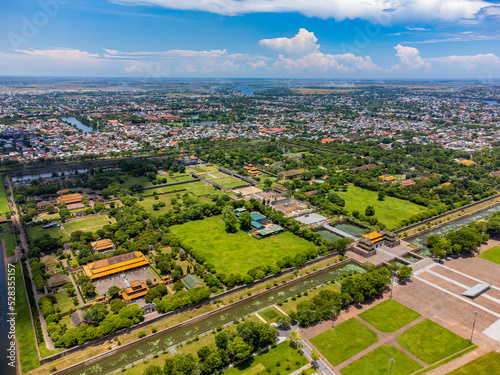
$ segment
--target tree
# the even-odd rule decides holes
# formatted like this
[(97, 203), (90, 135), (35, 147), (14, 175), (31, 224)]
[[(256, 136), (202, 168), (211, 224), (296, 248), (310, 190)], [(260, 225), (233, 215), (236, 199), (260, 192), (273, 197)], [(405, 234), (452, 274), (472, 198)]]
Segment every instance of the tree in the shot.
[(186, 354), (177, 354), (172, 358), (168, 358), (165, 360), (164, 371), (164, 375), (191, 375), (195, 373), (197, 369), (197, 361), (191, 353)]
[(148, 366), (142, 375), (164, 375), (164, 373), (161, 367), (155, 365), (151, 365), (149, 366)]
[(290, 333), (290, 338), (292, 345), (296, 346), (297, 348), (297, 343), (301, 341), (302, 338), (301, 335), (299, 335), (297, 331), (293, 331), (293, 329)]
[(107, 308), (104, 304), (98, 303), (91, 307), (85, 315), (84, 318), (93, 325), (95, 326), (99, 325), (100, 322), (103, 321), (108, 313)]
[(222, 214), (226, 229), (227, 232), (232, 233), (236, 232), (237, 228), (238, 222), (237, 218), (231, 205), (225, 205), (222, 211)]
[(314, 348), (311, 353), (311, 358), (314, 363), (318, 363), (317, 362), (320, 358), (319, 352), (318, 354)]
[(398, 270), (397, 274), (397, 278), (401, 281), (406, 280), (407, 278), (413, 274), (412, 268), (408, 266), (404, 265)]
[(121, 309), (126, 306), (126, 303), (120, 299), (113, 299), (110, 304), (110, 309), (113, 313), (118, 314)]
[(386, 196), (386, 193), (383, 191), (379, 191), (378, 196), (378, 200), (380, 201), (384, 201)]
[(55, 213), (56, 210), (54, 206), (53, 205), (49, 205), (45, 207), (47, 208), (46, 209), (49, 214), (51, 214)]
[(112, 299), (119, 298), (121, 295), (121, 290), (119, 287), (115, 286), (112, 286), (108, 289), (107, 294), (110, 299)]
[(241, 214), (239, 219), (240, 225), (240, 229), (245, 230), (249, 230), (251, 227), (252, 218), (249, 212), (247, 211), (246, 211)]
[(96, 288), (92, 282), (88, 281), (81, 285), (81, 291), (87, 296), (91, 297), (96, 295)]
[(376, 215), (375, 214), (375, 210), (373, 206), (369, 205), (368, 205), (365, 210), (365, 215), (369, 217)]

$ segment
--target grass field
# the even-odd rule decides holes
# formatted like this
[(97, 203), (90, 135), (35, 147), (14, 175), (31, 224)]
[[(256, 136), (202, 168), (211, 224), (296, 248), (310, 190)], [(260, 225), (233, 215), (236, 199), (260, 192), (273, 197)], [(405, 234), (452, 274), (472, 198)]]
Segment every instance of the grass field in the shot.
[(214, 172), (218, 171), (218, 167), (214, 165), (210, 165), (209, 167), (208, 165), (206, 166), (188, 167), (186, 170), (189, 172), (202, 173), (210, 172)]
[(124, 175), (123, 177), (125, 181), (121, 184), (122, 187), (127, 190), (132, 186), (135, 185), (141, 185), (142, 187), (146, 187), (153, 186), (153, 185), (149, 179), (145, 176), (135, 177), (128, 175)]
[(403, 327), (421, 316), (417, 313), (401, 304), (391, 299), (389, 299), (379, 304), (360, 314), (358, 316), (380, 331), (392, 333)]
[(349, 184), (347, 192), (339, 191), (335, 193), (345, 200), (345, 208), (351, 213), (356, 210), (363, 214), (368, 205), (372, 205), (375, 210), (375, 215), (379, 221), (385, 224), (388, 230), (398, 229), (402, 220), (407, 219), (414, 215), (426, 210), (426, 208), (407, 201), (387, 196), (384, 201), (379, 201), (377, 192), (350, 185)]
[(4, 180), (3, 177), (0, 177), (0, 216), (9, 212), (8, 208), (7, 199), (5, 192), (5, 189), (3, 183)]
[(391, 365), (389, 361), (391, 358), (395, 360), (392, 371), (392, 375), (408, 375), (422, 368), (420, 364), (398, 349), (394, 346), (388, 345), (382, 345), (344, 368), (340, 371), (342, 375), (363, 375), (367, 374), (376, 375), (382, 375), (389, 374)]
[(15, 276), (16, 284), (15, 293), (16, 303), (15, 307), (16, 317), (16, 339), (19, 352), (19, 358), (21, 365), (22, 372), (24, 373), (37, 367), (40, 365), (37, 354), (36, 340), (32, 326), (30, 311), (25, 291), (25, 288), (21, 271), (21, 266), (18, 261), (15, 265)]
[(487, 375), (500, 374), (500, 353), (494, 351), (482, 356), (459, 368), (447, 374), (449, 375)]
[(212, 186), (205, 185), (197, 187), (193, 188), (188, 191), (196, 196), (209, 195), (222, 195), (225, 193), (223, 192), (212, 187)]
[(490, 249), (481, 253), (479, 256), (480, 257), (487, 260), (491, 261), (495, 263), (500, 264), (500, 246), (495, 246)]
[(10, 233), (12, 234), (9, 234), (1, 235), (0, 238), (4, 240), (4, 243), (6, 251), (6, 256), (9, 257), (15, 255), (15, 248), (16, 244), (14, 234)]
[(334, 329), (330, 329), (312, 338), (310, 341), (332, 365), (336, 366), (373, 344), (377, 342), (377, 334), (356, 319), (352, 318), (342, 323), (336, 325)]
[[(73, 297), (69, 297), (67, 294), (66, 289), (58, 291), (55, 295), (56, 297), (58, 302), (57, 306), (61, 309), (61, 313), (69, 311), (72, 308), (76, 310), (77, 306), (74, 305), (73, 301)], [(75, 296), (77, 292), (75, 290)]]
[(216, 216), (197, 221), (193, 221), (180, 225), (170, 227), (171, 232), (205, 256), (208, 262), (214, 265), (218, 272), (246, 274), (248, 270), (259, 265), (269, 264), (274, 265), (276, 261), (282, 259), (286, 256), (294, 257), (297, 253), (314, 248), (314, 244), (296, 236), (289, 232), (283, 232), (273, 237), (269, 237), (259, 240), (252, 237), (243, 231), (230, 234), (225, 231), (225, 226), (221, 216)]
[(271, 306), (271, 307), (258, 313), (261, 317), (265, 319), (268, 324), (274, 323), (278, 321), (281, 318), (285, 316), (278, 310), (273, 306)]
[[(276, 347), (272, 348), (225, 371), (224, 374), (229, 375), (238, 375), (242, 374), (249, 375), (254, 375), (268, 373), (265, 369), (271, 369), (270, 373), (274, 375), (279, 371), (280, 374), (286, 375), (300, 368), (308, 363), (307, 359), (296, 349), (290, 346), (289, 340), (277, 345)], [(290, 367), (290, 370), (285, 369), (288, 363)], [(278, 360), (280, 362), (279, 367), (277, 364)]]
[(52, 238), (62, 238), (64, 242), (65, 241), (69, 239), (69, 236), (65, 233), (60, 230), (60, 228), (55, 228), (43, 229), (43, 226), (32, 226), (30, 227), (29, 228), (29, 233), (31, 240), (35, 240), (42, 237), (43, 235), (47, 234)]
[(99, 216), (93, 216), (74, 220), (67, 222), (63, 224), (64, 229), (69, 236), (72, 232), (78, 230), (86, 231), (88, 230), (95, 231), (99, 229), (105, 225), (109, 224), (114, 221), (106, 216), (108, 215), (103, 215)]
[(430, 365), (459, 351), (466, 348), (470, 345), (468, 341), (434, 322), (428, 319), (426, 319), (398, 336), (398, 341), (401, 346), (408, 350), (426, 363)]

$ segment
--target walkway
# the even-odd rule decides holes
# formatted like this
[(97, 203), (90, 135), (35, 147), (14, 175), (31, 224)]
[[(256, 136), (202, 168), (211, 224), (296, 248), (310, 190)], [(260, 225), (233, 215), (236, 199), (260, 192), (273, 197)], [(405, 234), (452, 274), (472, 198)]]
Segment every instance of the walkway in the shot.
[(345, 232), (331, 226), (327, 224), (323, 224), (323, 227), (328, 230), (342, 237), (348, 238), (354, 240), (355, 242), (358, 238), (351, 235)]

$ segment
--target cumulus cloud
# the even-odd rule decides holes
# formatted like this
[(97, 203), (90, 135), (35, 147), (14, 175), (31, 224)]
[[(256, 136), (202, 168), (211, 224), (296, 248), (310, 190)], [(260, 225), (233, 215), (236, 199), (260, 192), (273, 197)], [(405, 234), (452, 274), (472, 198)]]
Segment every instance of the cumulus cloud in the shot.
[(372, 62), (369, 56), (366, 57), (356, 56), (350, 53), (334, 55), (328, 54), (324, 54), (320, 52), (314, 52), (297, 59), (290, 58), (280, 55), (274, 66), (276, 68), (294, 71), (298, 70), (303, 72), (306, 70), (323, 73), (327, 72), (335, 74), (336, 73), (342, 73), (358, 71), (371, 72), (380, 70), (382, 69)]
[(431, 64), (426, 61), (421, 57), (418, 49), (414, 47), (403, 46), (399, 44), (395, 47), (397, 55), (402, 63), (392, 68), (395, 69), (407, 68), (415, 70), (423, 68), (427, 70), (431, 68)]
[(428, 59), (432, 64), (433, 66), (446, 68), (450, 70), (450, 72), (466, 71), (471, 72), (477, 72), (478, 77), (486, 72), (493, 72), (500, 68), (500, 58), (490, 52), (489, 54), (482, 54), (458, 56), (457, 55), (433, 58)]
[(292, 38), (282, 37), (271, 39), (263, 39), (259, 41), (259, 44), (263, 46), (282, 53), (295, 56), (303, 56), (307, 54), (318, 52), (320, 47), (317, 43), (318, 40), (314, 34), (303, 28), (301, 28), (297, 34)]
[(254, 13), (285, 13), (296, 12), (311, 17), (316, 17), (324, 19), (334, 18), (338, 21), (346, 19), (362, 19), (382, 24), (386, 24), (409, 21), (419, 21), (440, 20), (453, 21), (463, 19), (471, 19), (476, 17), (480, 11), (493, 5), (487, 1), (477, 0), (375, 0), (368, 1), (364, 0), (265, 0), (128, 0), (107, 0), (114, 3), (125, 5), (143, 5), (158, 6), (170, 9), (202, 11), (231, 16)]

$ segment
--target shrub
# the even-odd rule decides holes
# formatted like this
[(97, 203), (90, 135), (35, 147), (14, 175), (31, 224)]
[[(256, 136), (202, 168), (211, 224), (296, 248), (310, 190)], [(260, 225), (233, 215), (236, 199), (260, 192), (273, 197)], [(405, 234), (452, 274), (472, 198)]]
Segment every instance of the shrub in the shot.
[(146, 336), (146, 332), (144, 331), (140, 331), (138, 334), (138, 338), (142, 338)]

